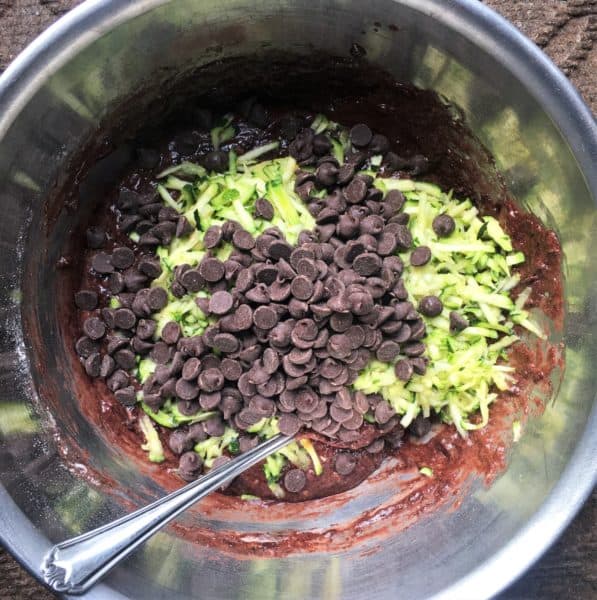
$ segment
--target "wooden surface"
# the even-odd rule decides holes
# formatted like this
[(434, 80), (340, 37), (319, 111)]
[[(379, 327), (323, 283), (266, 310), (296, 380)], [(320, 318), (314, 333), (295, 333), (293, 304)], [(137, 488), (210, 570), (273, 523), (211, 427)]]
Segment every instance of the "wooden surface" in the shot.
[[(485, 0), (487, 4), (506, 17), (542, 48), (571, 79), (593, 111), (597, 115), (597, 0)], [(543, 558), (518, 581), (499, 596), (500, 600), (597, 600), (597, 493), (596, 491), (563, 536)], [(38, 33), (79, 2), (75, 0), (0, 0), (0, 70), (4, 68)], [(37, 584), (7, 553), (0, 549), (0, 600), (51, 600), (54, 596)]]

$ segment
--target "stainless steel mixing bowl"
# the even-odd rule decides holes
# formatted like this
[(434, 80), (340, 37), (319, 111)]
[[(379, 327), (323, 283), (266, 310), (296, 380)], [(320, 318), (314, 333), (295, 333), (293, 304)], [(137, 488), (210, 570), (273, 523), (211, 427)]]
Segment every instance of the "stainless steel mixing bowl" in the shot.
[[(372, 0), (366, 3), (347, 0), (201, 0), (89, 0), (48, 30), (17, 59), (0, 80), (0, 239), (3, 247), (0, 256), (0, 534), (3, 542), (34, 575), (51, 543), (104, 522), (130, 507), (162, 493), (148, 475), (136, 471), (123, 453), (109, 444), (78, 412), (69, 373), (64, 368), (52, 283), (60, 244), (72, 225), (68, 210), (54, 216), (50, 205), (53, 192), (72, 171), (69, 162), (118, 103), (166, 74), (181, 73), (219, 57), (251, 55), (266, 47), (302, 53), (318, 50), (345, 57), (355, 41), (365, 48), (369, 60), (386, 68), (399, 79), (439, 92), (462, 110), (473, 131), (491, 151), (517, 199), (557, 230), (565, 253), (567, 370), (557, 394), (541, 418), (532, 418), (523, 438), (513, 449), (507, 471), (488, 489), (474, 485), (459, 507), (426, 516), (401, 534), (387, 532), (381, 548), (369, 552), (363, 545), (337, 553), (330, 538), (330, 551), (275, 559), (239, 558), (195, 546), (171, 530), (157, 536), (88, 595), (92, 598), (358, 598), (478, 598), (490, 596), (507, 585), (537, 559), (567, 525), (596, 483), (597, 411), (593, 409), (595, 388), (597, 269), (590, 250), (597, 231), (597, 130), (592, 116), (565, 78), (533, 45), (495, 14), (473, 0)], [(357, 498), (317, 519), (252, 523), (238, 517), (238, 525), (264, 542), (280, 528), (308, 529), (348, 519), (374, 500)], [(67, 469), (53, 433), (56, 427), (65, 436), (77, 436), (88, 460), (111, 477), (111, 490), (87, 481), (85, 463)], [(180, 521), (218, 530), (226, 525), (215, 514), (186, 516)], [(45, 397), (50, 389), (70, 414), (70, 419), (53, 418)], [(41, 333), (37, 341), (23, 336), (23, 322), (33, 319)], [(101, 171), (87, 190), (102, 192)]]

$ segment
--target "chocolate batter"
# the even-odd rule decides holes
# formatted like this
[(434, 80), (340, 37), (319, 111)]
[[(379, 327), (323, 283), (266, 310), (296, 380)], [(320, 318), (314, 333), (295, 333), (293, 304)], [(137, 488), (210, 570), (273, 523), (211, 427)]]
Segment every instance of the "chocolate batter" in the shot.
[[(562, 324), (561, 250), (556, 236), (534, 217), (520, 210), (509, 196), (488, 154), (454, 115), (434, 94), (393, 82), (387, 76), (362, 65), (337, 60), (332, 70), (317, 69), (318, 57), (303, 74), (296, 68), (287, 86), (290, 59), (270, 63), (269, 77), (243, 63), (231, 62), (209, 66), (198, 76), (208, 79), (217, 76), (220, 87), (200, 100), (205, 104), (222, 102), (221, 89), (229, 101), (254, 90), (279, 114), (299, 109), (328, 114), (331, 118), (349, 126), (361, 120), (389, 136), (394, 151), (403, 156), (424, 155), (429, 159), (430, 171), (424, 177), (462, 197), (470, 196), (484, 213), (496, 215), (512, 239), (515, 248), (524, 252), (528, 260), (522, 267), (520, 288), (531, 286), (530, 303), (551, 318), (557, 326)], [(510, 352), (510, 363), (516, 367), (517, 384), (510, 393), (503, 393), (492, 407), (490, 423), (484, 430), (472, 433), (465, 441), (450, 426), (434, 425), (432, 441), (420, 446), (407, 436), (395, 456), (393, 475), (384, 470), (383, 477), (393, 477), (424, 465), (434, 469), (434, 479), (419, 478), (401, 486), (402, 491), (384, 513), (387, 525), (398, 520), (405, 527), (416, 515), (435, 508), (460, 491), (470, 473), (479, 473), (489, 482), (505, 465), (511, 420), (531, 410), (527, 401), (531, 387), (539, 383), (548, 391), (550, 372), (561, 363), (561, 348), (529, 348), (519, 343)], [(156, 476), (167, 489), (175, 489), (181, 482), (167, 469), (148, 466), (139, 447), (142, 440), (131, 425), (135, 416), (114, 401), (98, 382), (91, 385), (79, 365), (74, 365), (78, 388), (82, 390), (82, 408), (89, 420), (97, 424), (108, 441), (139, 457), (139, 468)], [(299, 501), (337, 494), (335, 503), (347, 499), (340, 492), (352, 488), (376, 470), (384, 455), (367, 455), (349, 477), (340, 478), (330, 469), (323, 470), (330, 475), (315, 478), (311, 472)], [(183, 86), (169, 115), (164, 115), (162, 127), (140, 130), (134, 138), (142, 145), (149, 143), (160, 146), (163, 165), (169, 163), (181, 133), (189, 132), (189, 124), (171, 117), (183, 106), (194, 106)], [(184, 535), (243, 552), (286, 553), (302, 544), (318, 550), (313, 540), (300, 538), (303, 534), (289, 534), (266, 548), (250, 543), (228, 531), (216, 541), (211, 532), (196, 529)], [(72, 295), (85, 275), (85, 257), (81, 251), (81, 234), (87, 224), (83, 222), (67, 256), (70, 266), (60, 276), (65, 305), (72, 306)], [(246, 491), (267, 499), (271, 494), (254, 467), (237, 480), (226, 493)], [(150, 185), (133, 163), (119, 182), (138, 190)], [(347, 545), (377, 531), (371, 524), (377, 513), (365, 516), (347, 540)], [(70, 316), (62, 321), (63, 339), (72, 341), (80, 325)], [(209, 501), (217, 511), (235, 507), (238, 499), (213, 496)], [(324, 465), (333, 459), (335, 449), (315, 443)], [(247, 145), (267, 142), (246, 131)], [(114, 220), (105, 209), (100, 211), (108, 228)], [(106, 204), (112, 203), (119, 185), (116, 181)], [(301, 510), (300, 505), (290, 510), (285, 504), (285, 516)], [(166, 467), (174, 467), (173, 455), (168, 455)], [(118, 241), (113, 229), (113, 242)], [(275, 518), (276, 510), (267, 517)]]

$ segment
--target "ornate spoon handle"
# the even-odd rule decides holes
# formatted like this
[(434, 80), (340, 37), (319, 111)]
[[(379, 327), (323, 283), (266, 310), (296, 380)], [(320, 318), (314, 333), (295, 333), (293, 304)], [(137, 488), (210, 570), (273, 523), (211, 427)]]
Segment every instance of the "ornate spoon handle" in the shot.
[(83, 594), (117, 564), (169, 522), (200, 499), (236, 477), (247, 469), (288, 444), (293, 438), (279, 434), (195, 481), (145, 507), (89, 532), (56, 545), (48, 552), (41, 567), (44, 580), (51, 588), (58, 592), (73, 594)]

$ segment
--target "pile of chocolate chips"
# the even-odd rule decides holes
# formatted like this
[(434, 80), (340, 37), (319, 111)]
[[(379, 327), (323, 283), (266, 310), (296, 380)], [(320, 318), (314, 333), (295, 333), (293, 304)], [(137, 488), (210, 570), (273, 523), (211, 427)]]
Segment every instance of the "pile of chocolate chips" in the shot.
[[(414, 373), (425, 373), (425, 325), (417, 309), (410, 303), (402, 280), (403, 260), (396, 254), (409, 251), (412, 266), (423, 266), (432, 256), (428, 247), (414, 248), (406, 213), (401, 212), (405, 199), (398, 190), (383, 195), (373, 184), (373, 177), (356, 173), (372, 153), (390, 154), (387, 139), (359, 123), (350, 132), (352, 145), (362, 150), (349, 154), (341, 166), (332, 155), (329, 137), (303, 128), (289, 145), (289, 152), (302, 166), (315, 165), (315, 171), (298, 171), (295, 189), (317, 221), (314, 232), (301, 232), (296, 246), (290, 245), (275, 226), (255, 238), (234, 221), (208, 229), (203, 242), (209, 253), (197, 267), (178, 265), (170, 289), (175, 297), (206, 290), (211, 297), (195, 299), (202, 311), (219, 319), (200, 336), (184, 337), (178, 322), (168, 322), (156, 342), (156, 322), (150, 317), (168, 303), (166, 290), (149, 284), (162, 273), (159, 261), (151, 254), (154, 248), (193, 231), (186, 219), (154, 199), (124, 189), (118, 201), (121, 231), (139, 233), (139, 257), (129, 247), (115, 247), (111, 254), (101, 251), (94, 255), (90, 267), (122, 305), (118, 309), (104, 308), (88, 317), (76, 348), (90, 377), (103, 377), (119, 401), (129, 407), (136, 403), (136, 381), (129, 373), (136, 367), (135, 355), (148, 356), (159, 365), (143, 386), (144, 402), (156, 411), (171, 397), (183, 414), (194, 415), (200, 408), (218, 413), (207, 421), (172, 432), (169, 447), (180, 456), (180, 474), (190, 480), (201, 473), (201, 460), (190, 448), (205, 437), (222, 435), (226, 424), (243, 433), (264, 417), (278, 416), (280, 431), (293, 436), (303, 427), (350, 445), (358, 440), (367, 414), (372, 415), (383, 435), (401, 429), (393, 410), (379, 395), (368, 396), (349, 390), (361, 369), (372, 359), (396, 363), (396, 376), (407, 382)], [(83, 289), (74, 296), (78, 308), (93, 312), (99, 303), (96, 292)], [(419, 312), (433, 317), (443, 310), (440, 299), (428, 296), (419, 304)], [(271, 204), (263, 197), (256, 202), (256, 216), (270, 220), (274, 214)], [(235, 249), (226, 261), (219, 261), (212, 252), (223, 242), (230, 242)], [(432, 225), (438, 235), (449, 235), (454, 227), (444, 215)], [(93, 227), (88, 233), (88, 246), (101, 249), (105, 234)], [(239, 448), (243, 451), (257, 444), (257, 436), (241, 434)], [(325, 188), (324, 198), (310, 195)]]

